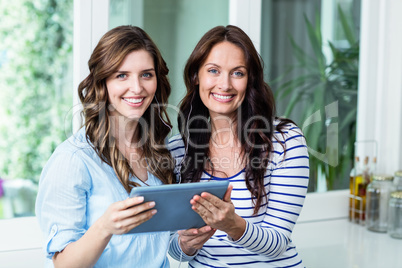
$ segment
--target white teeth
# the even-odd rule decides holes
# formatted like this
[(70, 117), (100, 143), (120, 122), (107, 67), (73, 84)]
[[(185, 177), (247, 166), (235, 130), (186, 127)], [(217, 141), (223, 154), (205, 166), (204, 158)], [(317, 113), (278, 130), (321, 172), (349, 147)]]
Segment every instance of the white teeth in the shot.
[(230, 95), (226, 95), (226, 96), (216, 94), (212, 94), (214, 97), (225, 100), (228, 99), (232, 98), (234, 96)]
[(125, 101), (136, 104), (137, 103), (138, 103), (142, 102), (144, 98), (137, 99), (139, 98), (132, 99), (124, 98)]

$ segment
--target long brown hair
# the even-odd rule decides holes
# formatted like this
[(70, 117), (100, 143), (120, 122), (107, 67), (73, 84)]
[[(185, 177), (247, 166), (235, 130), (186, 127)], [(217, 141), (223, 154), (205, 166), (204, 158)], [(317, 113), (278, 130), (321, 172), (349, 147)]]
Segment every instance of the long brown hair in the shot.
[[(273, 148), (272, 139), (274, 130), (273, 123), (275, 112), (275, 103), (272, 91), (263, 78), (263, 66), (261, 58), (247, 34), (236, 26), (229, 25), (225, 26), (217, 26), (206, 33), (200, 40), (187, 61), (184, 72), (184, 76), (187, 92), (181, 103), (180, 110), (181, 114), (178, 118), (179, 129), (187, 150), (181, 170), (182, 181), (199, 181), (201, 177), (209, 151), (209, 143), (211, 135), (210, 123), (204, 119), (209, 118), (208, 108), (202, 102), (199, 94), (198, 75), (199, 68), (205, 61), (213, 47), (219, 43), (226, 41), (236, 45), (244, 52), (248, 73), (248, 83), (245, 98), (238, 110), (237, 117), (237, 137), (241, 144), (241, 148), (245, 162), (245, 180), (247, 188), (255, 198), (254, 209), (254, 214), (256, 214), (266, 195), (264, 184), (264, 177)], [(275, 128), (280, 131), (289, 120), (284, 120)], [(253, 159), (257, 159), (262, 163), (257, 167), (252, 165)], [(196, 159), (203, 159), (203, 162)]]
[[(140, 137), (144, 142), (142, 148), (144, 157), (147, 161), (149, 171), (166, 184), (170, 184), (174, 182), (173, 160), (165, 145), (165, 139), (170, 131), (171, 124), (166, 111), (165, 105), (168, 101), (171, 90), (167, 75), (169, 71), (158, 49), (152, 40), (142, 29), (132, 26), (119, 26), (107, 32), (100, 40), (93, 52), (88, 63), (90, 72), (88, 76), (81, 82), (78, 88), (79, 97), (83, 106), (82, 113), (85, 119), (85, 123), (87, 138), (101, 159), (106, 163), (112, 166), (118, 178), (126, 190), (130, 193), (132, 187), (139, 186), (130, 180), (130, 175), (135, 175), (128, 161), (118, 149), (115, 138), (112, 136), (108, 94), (106, 83), (106, 79), (116, 72), (123, 62), (126, 56), (134, 51), (143, 50), (147, 51), (153, 58), (157, 80), (157, 87), (154, 99), (140, 120), (148, 127), (138, 124)], [(153, 117), (151, 123), (151, 115), (158, 115)]]

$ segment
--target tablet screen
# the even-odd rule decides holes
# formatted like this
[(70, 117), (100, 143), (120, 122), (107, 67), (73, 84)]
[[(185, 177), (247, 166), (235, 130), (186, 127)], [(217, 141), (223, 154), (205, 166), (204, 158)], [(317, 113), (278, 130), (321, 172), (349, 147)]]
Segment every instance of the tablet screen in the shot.
[(130, 194), (130, 197), (139, 196), (144, 196), (144, 202), (153, 201), (156, 203), (154, 208), (158, 211), (151, 219), (145, 222), (128, 232), (129, 233), (154, 232), (159, 231), (173, 231), (192, 228), (199, 228), (206, 225), (200, 216), (192, 210), (190, 201), (194, 195), (199, 195), (203, 192), (208, 192), (222, 199), (226, 191), (229, 184), (228, 180), (223, 181), (216, 181), (189, 183), (176, 184), (133, 188)]

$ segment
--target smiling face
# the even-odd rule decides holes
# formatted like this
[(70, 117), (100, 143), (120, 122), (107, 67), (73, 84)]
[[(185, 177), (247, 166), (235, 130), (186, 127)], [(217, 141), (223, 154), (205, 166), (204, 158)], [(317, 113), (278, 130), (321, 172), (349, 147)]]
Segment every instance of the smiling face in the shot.
[(243, 52), (239, 47), (229, 42), (225, 41), (214, 45), (205, 61), (201, 65), (198, 71), (198, 80), (200, 97), (204, 105), (208, 108), (211, 118), (219, 115), (223, 115), (231, 117), (235, 115), (237, 109), (242, 103), (245, 97), (247, 87), (248, 75), (245, 57)]
[(132, 52), (126, 56), (118, 71), (111, 75), (106, 81), (109, 98), (109, 103), (115, 108), (111, 112), (111, 116), (123, 116), (132, 119), (139, 119), (144, 113), (151, 103), (157, 88), (157, 80), (153, 58), (152, 58), (151, 54), (144, 50), (139, 50)]

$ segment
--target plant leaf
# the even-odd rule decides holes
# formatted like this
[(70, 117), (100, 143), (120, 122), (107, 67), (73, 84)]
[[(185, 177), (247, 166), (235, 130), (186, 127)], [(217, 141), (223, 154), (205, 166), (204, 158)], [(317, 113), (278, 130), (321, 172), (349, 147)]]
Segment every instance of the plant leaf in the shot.
[(356, 43), (356, 40), (355, 35), (351, 27), (350, 27), (346, 17), (344, 13), (339, 4), (338, 5), (338, 11), (342, 28), (344, 32), (346, 38), (351, 46)]
[[(319, 69), (322, 76), (326, 75), (325, 74), (325, 57), (322, 51), (322, 43), (321, 32), (316, 30), (308, 19), (306, 15), (304, 15), (304, 17), (308, 34), (309, 39), (314, 53), (317, 60), (318, 69)], [(319, 20), (317, 21), (316, 19), (316, 28), (320, 29), (321, 28)]]
[(311, 65), (316, 65), (316, 63), (315, 59), (314, 59), (302, 50), (296, 43), (293, 38), (290, 38), (291, 45), (293, 49), (293, 54), (294, 54), (296, 58), (302, 66)]
[(347, 126), (353, 122), (357, 121), (356, 120), (357, 111), (357, 107), (355, 107), (350, 110), (344, 118), (342, 118), (342, 122), (340, 122), (339, 130), (341, 133), (343, 129)]

